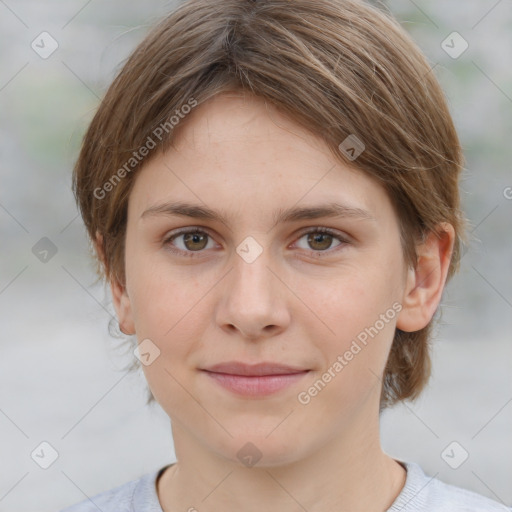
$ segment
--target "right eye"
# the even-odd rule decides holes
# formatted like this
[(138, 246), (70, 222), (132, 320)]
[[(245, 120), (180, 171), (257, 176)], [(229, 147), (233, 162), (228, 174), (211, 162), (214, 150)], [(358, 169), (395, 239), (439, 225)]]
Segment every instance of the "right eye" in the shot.
[[(209, 234), (203, 230), (196, 228), (188, 228), (173, 233), (165, 239), (164, 244), (171, 252), (189, 257), (193, 257), (195, 252), (201, 252), (205, 249), (212, 248), (212, 246), (208, 247), (209, 237), (212, 244), (213, 242)], [(178, 241), (178, 244), (173, 242)]]

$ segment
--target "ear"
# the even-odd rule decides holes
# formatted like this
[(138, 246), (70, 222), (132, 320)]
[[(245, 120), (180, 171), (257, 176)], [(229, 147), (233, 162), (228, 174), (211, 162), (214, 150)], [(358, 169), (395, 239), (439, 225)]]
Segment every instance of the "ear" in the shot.
[(417, 259), (417, 266), (408, 270), (401, 311), (398, 317), (396, 327), (404, 332), (413, 332), (422, 329), (430, 322), (439, 304), (446, 281), (449, 266), (452, 254), (455, 236), (453, 226), (448, 223), (440, 223), (435, 231), (429, 233), (425, 240), (416, 247)]
[[(115, 308), (121, 332), (127, 335), (131, 335), (135, 334), (135, 330), (130, 299), (126, 291), (126, 287), (116, 279), (114, 277), (110, 282), (110, 286), (112, 295), (114, 308)], [(103, 247), (103, 236), (98, 232), (96, 232), (95, 248), (102, 263), (105, 267), (105, 259)]]

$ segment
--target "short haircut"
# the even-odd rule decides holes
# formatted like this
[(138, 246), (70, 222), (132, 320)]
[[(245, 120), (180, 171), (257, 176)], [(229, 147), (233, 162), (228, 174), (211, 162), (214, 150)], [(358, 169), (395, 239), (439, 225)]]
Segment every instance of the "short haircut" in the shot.
[[(415, 244), (442, 222), (449, 222), (455, 229), (454, 247), (448, 273), (448, 280), (458, 268), (463, 238), (464, 220), (460, 210), (458, 182), (464, 162), (461, 147), (442, 89), (421, 50), (395, 19), (384, 10), (357, 0), (191, 0), (184, 2), (158, 24), (136, 48), (110, 86), (87, 131), (73, 174), (73, 190), (90, 239), (101, 234), (104, 259), (96, 252), (98, 276), (125, 284), (124, 253), (128, 199), (138, 170), (154, 155), (170, 147), (179, 129), (186, 124), (186, 112), (220, 93), (253, 93), (326, 142), (335, 158), (371, 177), (385, 188), (399, 220), (403, 253), (408, 266), (416, 265)], [(402, 400), (416, 398), (428, 381), (431, 372), (430, 345), (432, 322), (417, 332), (396, 331), (383, 377), (380, 410)], [(348, 138), (364, 143), (364, 149), (355, 160), (339, 149)]]

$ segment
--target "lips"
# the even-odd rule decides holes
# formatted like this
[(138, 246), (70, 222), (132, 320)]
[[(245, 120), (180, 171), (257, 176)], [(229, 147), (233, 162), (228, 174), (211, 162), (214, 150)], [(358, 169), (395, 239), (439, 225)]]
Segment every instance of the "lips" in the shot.
[(262, 362), (255, 364), (249, 364), (236, 361), (230, 361), (210, 366), (206, 368), (201, 369), (206, 376), (226, 390), (236, 395), (248, 398), (263, 398), (281, 391), (297, 383), (308, 374), (310, 370), (303, 367), (293, 366), (272, 362)]
[(236, 361), (230, 361), (217, 364), (204, 368), (205, 371), (216, 373), (249, 377), (266, 376), (287, 375), (307, 372), (309, 369), (302, 367), (286, 365), (272, 362), (263, 362), (255, 364), (249, 364)]

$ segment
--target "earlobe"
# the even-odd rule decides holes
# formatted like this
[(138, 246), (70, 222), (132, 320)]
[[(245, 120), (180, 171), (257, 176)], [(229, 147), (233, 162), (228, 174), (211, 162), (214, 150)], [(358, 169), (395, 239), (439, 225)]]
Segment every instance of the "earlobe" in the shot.
[(435, 232), (430, 232), (424, 241), (416, 247), (417, 257), (417, 263), (416, 268), (408, 270), (401, 311), (397, 321), (397, 328), (406, 332), (414, 332), (426, 327), (432, 318), (439, 304), (446, 281), (453, 248), (455, 235), (452, 225), (447, 223), (441, 223)]
[(110, 284), (114, 307), (116, 311), (121, 332), (127, 335), (131, 335), (135, 334), (135, 329), (134, 325), (130, 299), (126, 291), (126, 288), (114, 279)]
[[(126, 287), (121, 284), (115, 278), (110, 282), (110, 286), (113, 300), (114, 309), (115, 308), (121, 332), (127, 335), (131, 335), (135, 334), (135, 330), (133, 320), (130, 299), (126, 291)], [(96, 232), (95, 248), (99, 258), (105, 268), (105, 260), (103, 246), (103, 236), (98, 232)]]
[(96, 236), (94, 242), (94, 246), (99, 259), (103, 265), (104, 266), (105, 266), (105, 262), (103, 246), (103, 235), (98, 231), (96, 231)]

